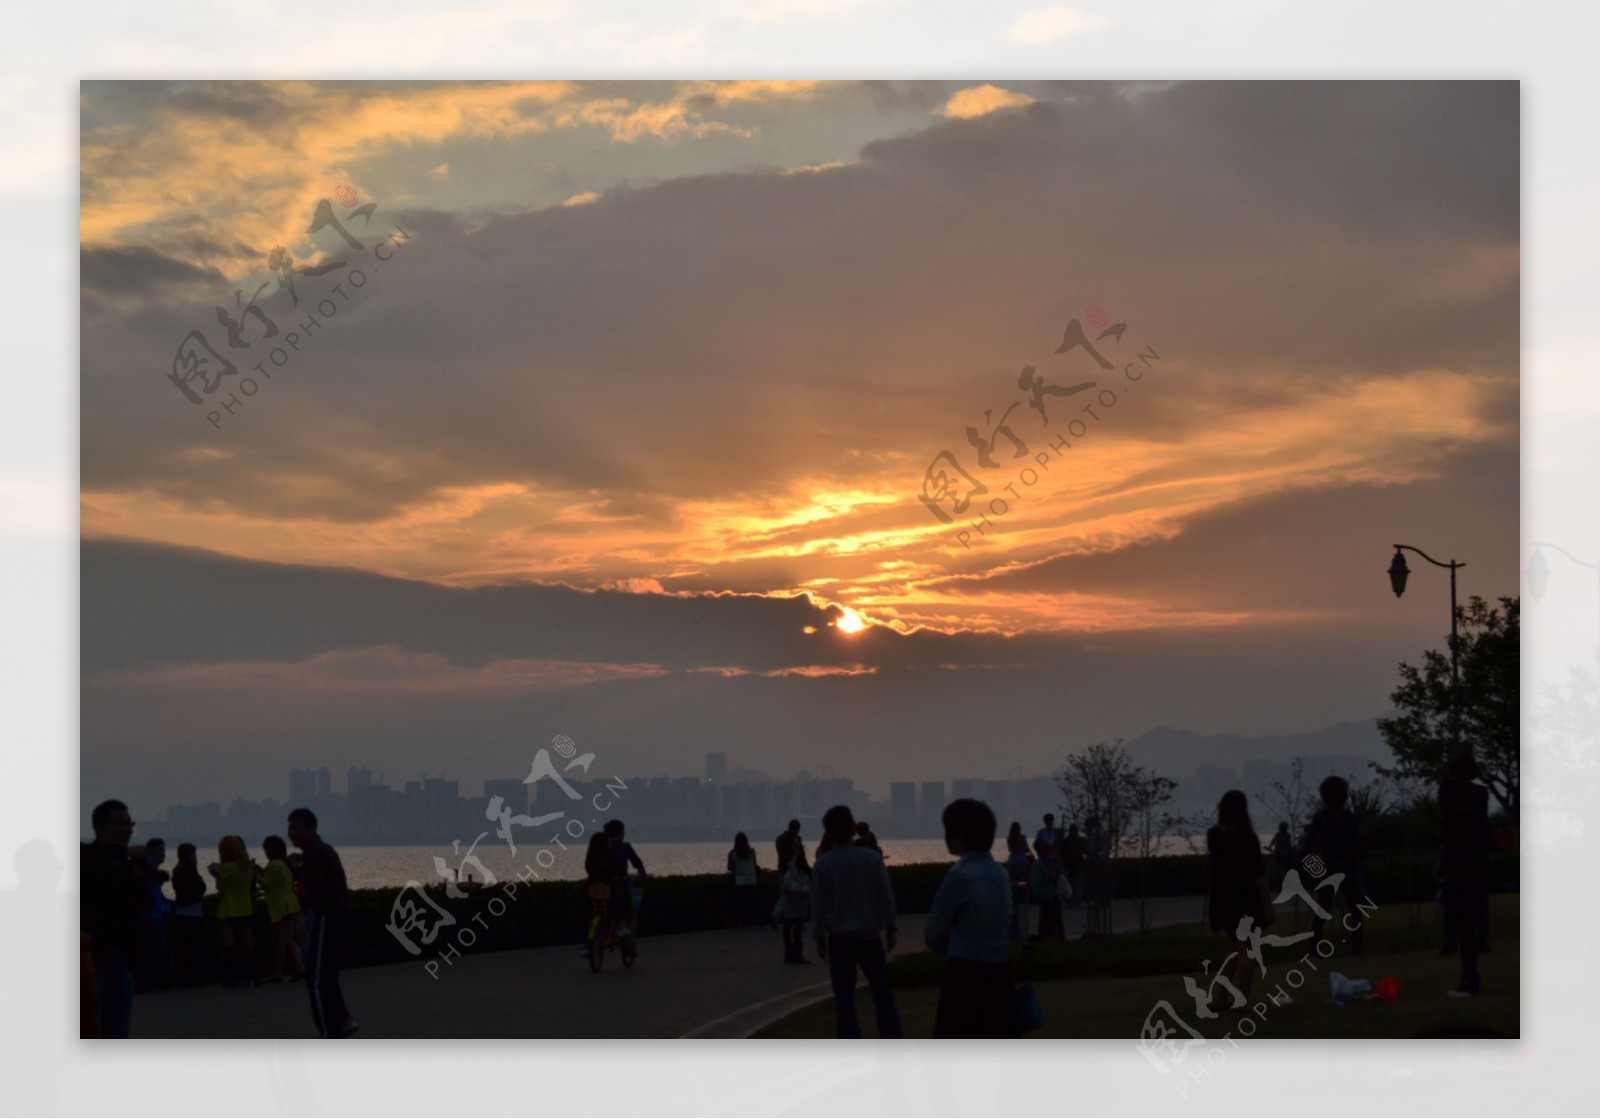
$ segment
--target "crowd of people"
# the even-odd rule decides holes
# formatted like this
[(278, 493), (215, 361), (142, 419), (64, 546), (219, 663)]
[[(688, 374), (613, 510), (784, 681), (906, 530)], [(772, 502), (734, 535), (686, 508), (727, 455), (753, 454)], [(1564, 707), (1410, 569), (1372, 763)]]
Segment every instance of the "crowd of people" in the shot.
[[(1022, 1023), (1012, 962), (1018, 942), (1064, 938), (1064, 906), (1109, 907), (1109, 837), (1099, 817), (1061, 831), (1050, 813), (1029, 843), (1019, 822), (1010, 824), (1003, 862), (993, 856), (997, 822), (988, 806), (971, 799), (953, 802), (943, 813), (946, 847), (957, 858), (938, 889), (924, 932), (928, 947), (947, 959), (935, 1023), (935, 1037), (1017, 1037)], [(1365, 847), (1345, 778), (1330, 776), (1319, 785), (1321, 803), (1298, 845), (1284, 822), (1264, 850), (1242, 790), (1228, 790), (1218, 802), (1216, 822), (1207, 832), (1210, 928), (1226, 937), (1230, 951), (1222, 974), (1247, 997), (1251, 983), (1250, 938), (1273, 925), (1275, 901), (1295, 866), (1315, 867), (1306, 891), (1332, 885), (1313, 909), (1312, 934), (1320, 943), (1328, 921), (1339, 920), (1350, 953), (1358, 957), (1364, 948)], [(900, 1037), (900, 1025), (888, 979), (887, 956), (897, 944), (894, 892), (875, 836), (842, 805), (826, 813), (815, 865), (808, 860), (798, 819), (775, 839), (780, 893), (770, 919), (783, 927), (784, 963), (804, 964), (804, 925), (814, 920), (818, 955), (830, 963), (839, 1037), (860, 1037), (853, 996), (858, 969), (869, 982), (881, 1037)], [(1462, 980), (1447, 994), (1467, 998), (1482, 990), (1476, 957), (1487, 948), (1489, 824), (1487, 794), (1470, 753), (1451, 761), (1439, 786), (1442, 843), (1438, 874), (1448, 951), (1460, 951)], [(728, 858), (742, 926), (753, 924), (758, 865), (748, 838), (741, 832)]]
[[(990, 807), (974, 799), (960, 799), (947, 806), (942, 816), (946, 848), (957, 859), (941, 881), (923, 931), (929, 948), (947, 960), (935, 1026), (935, 1037), (1019, 1037), (1018, 993), (1011, 965), (1012, 944), (1022, 939), (1064, 936), (1061, 907), (1075, 893), (1096, 847), (1073, 826), (1068, 834), (1058, 831), (1050, 814), (1030, 847), (1013, 823), (1004, 863), (993, 856), (998, 824)], [(810, 922), (817, 957), (828, 963), (839, 1038), (861, 1037), (854, 996), (858, 975), (868, 982), (880, 1038), (901, 1038), (901, 1024), (888, 973), (888, 956), (898, 946), (898, 911), (882, 848), (867, 821), (856, 821), (849, 806), (836, 805), (823, 815), (823, 837), (809, 858), (798, 819), (774, 839), (779, 893), (767, 921), (781, 929), (784, 964), (807, 964), (805, 927)], [(758, 860), (746, 834), (739, 832), (727, 857), (739, 927), (759, 925)], [(1039, 933), (1031, 934), (1025, 911), (1030, 902), (1040, 909)]]
[[(135, 990), (208, 984), (217, 960), (223, 987), (305, 980), (316, 1030), (323, 1037), (349, 1037), (359, 1028), (344, 1002), (338, 976), (354, 935), (345, 876), (338, 854), (318, 836), (315, 813), (298, 807), (287, 818), (287, 838), (266, 836), (258, 864), (241, 836), (224, 836), (206, 870), (215, 886), (216, 944), (207, 943), (203, 901), (208, 891), (193, 843), (180, 844), (171, 873), (162, 839), (132, 845), (134, 823), (125, 804), (110, 799), (91, 813), (95, 839), (82, 849), (83, 1037), (129, 1037)], [(1110, 840), (1098, 817), (1060, 831), (1050, 813), (1029, 843), (1020, 823), (1010, 824), (1003, 861), (994, 857), (997, 821), (987, 804), (965, 797), (946, 806), (942, 818), (945, 846), (955, 860), (940, 882), (923, 930), (927, 947), (947, 961), (934, 1026), (935, 1037), (1018, 1037), (1027, 1017), (1011, 962), (1018, 943), (1064, 938), (1064, 906), (1108, 907)], [(798, 819), (774, 840), (779, 893), (769, 916), (761, 916), (759, 860), (745, 832), (737, 834), (727, 859), (738, 926), (780, 928), (784, 964), (807, 965), (805, 928), (812, 923), (816, 955), (829, 965), (839, 1037), (861, 1037), (854, 994), (859, 975), (868, 983), (880, 1037), (903, 1036), (887, 960), (898, 944), (898, 910), (882, 847), (867, 823), (839, 804), (822, 815), (823, 838), (809, 857)], [(1363, 951), (1365, 848), (1345, 779), (1331, 775), (1318, 787), (1322, 802), (1298, 846), (1285, 822), (1264, 848), (1242, 790), (1226, 791), (1207, 835), (1210, 928), (1227, 938), (1230, 952), (1221, 974), (1248, 999), (1251, 938), (1274, 924), (1274, 902), (1298, 867), (1309, 869), (1315, 889), (1335, 885), (1313, 909), (1316, 940), (1339, 910), (1352, 955)], [(1478, 954), (1487, 949), (1488, 801), (1470, 753), (1452, 760), (1438, 788), (1441, 819), (1440, 897), (1451, 949), (1461, 955), (1461, 979), (1451, 996), (1479, 994)], [(591, 891), (603, 887), (626, 960), (637, 957), (637, 913), (628, 875), (646, 871), (620, 820), (610, 820), (591, 838), (584, 864)], [(255, 933), (264, 926), (270, 941), (258, 947)]]
[[(1208, 910), (1210, 928), (1228, 938), (1230, 953), (1220, 973), (1248, 999), (1254, 968), (1246, 964), (1252, 931), (1268, 929), (1275, 921), (1274, 900), (1292, 894), (1309, 898), (1313, 943), (1321, 944), (1329, 923), (1337, 919), (1351, 956), (1363, 954), (1366, 916), (1360, 904), (1367, 899), (1366, 848), (1357, 816), (1349, 807), (1349, 781), (1331, 774), (1318, 785), (1320, 803), (1297, 847), (1288, 822), (1281, 822), (1264, 852), (1242, 790), (1228, 790), (1219, 801), (1216, 824), (1207, 831), (1210, 890)], [(1461, 979), (1447, 994), (1456, 998), (1476, 996), (1482, 989), (1477, 957), (1488, 948), (1488, 870), (1491, 845), (1487, 787), (1475, 782), (1479, 774), (1473, 755), (1464, 752), (1448, 764), (1439, 785), (1441, 846), (1437, 872), (1438, 898), (1444, 916), (1444, 954), (1460, 952)], [(1285, 890), (1292, 874), (1301, 889)], [(1214, 1005), (1213, 1010), (1238, 1009), (1234, 1006)]]
[[(215, 943), (207, 941), (203, 901), (208, 892), (194, 843), (179, 844), (173, 869), (168, 872), (166, 844), (158, 837), (133, 845), (134, 822), (125, 802), (110, 799), (96, 806), (90, 816), (95, 839), (82, 847), (80, 925), (82, 981), (81, 1036), (123, 1038), (130, 1036), (133, 998), (136, 991), (205, 986), (219, 980), (223, 987), (249, 987), (304, 980), (309, 990), (314, 1024), (322, 1037), (349, 1037), (359, 1028), (344, 1003), (338, 976), (349, 947), (352, 929), (344, 870), (336, 851), (319, 837), (315, 813), (298, 807), (286, 817), (288, 840), (274, 834), (262, 842), (262, 862), (252, 860), (245, 839), (234, 834), (220, 838), (216, 858), (204, 868), (215, 886)], [(271, 940), (258, 947), (255, 932), (263, 925)]]

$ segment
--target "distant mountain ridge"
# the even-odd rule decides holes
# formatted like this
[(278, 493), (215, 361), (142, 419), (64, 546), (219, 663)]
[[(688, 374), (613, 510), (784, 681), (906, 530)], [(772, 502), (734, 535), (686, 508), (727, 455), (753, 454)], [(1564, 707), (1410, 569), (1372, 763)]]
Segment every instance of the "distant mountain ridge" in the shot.
[(1161, 725), (1123, 743), (1132, 761), (1159, 774), (1176, 777), (1194, 773), (1202, 764), (1238, 770), (1246, 762), (1261, 760), (1288, 762), (1297, 757), (1342, 756), (1383, 763), (1391, 760), (1390, 752), (1376, 725), (1378, 718), (1392, 717), (1393, 711), (1365, 720), (1341, 722), (1319, 730), (1289, 735), (1248, 736), (1228, 734), (1207, 735)]

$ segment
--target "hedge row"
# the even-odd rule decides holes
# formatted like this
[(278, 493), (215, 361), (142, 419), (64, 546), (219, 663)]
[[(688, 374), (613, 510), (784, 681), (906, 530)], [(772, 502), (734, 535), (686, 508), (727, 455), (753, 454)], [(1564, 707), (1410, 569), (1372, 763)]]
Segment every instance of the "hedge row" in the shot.
[[(351, 891), (351, 906), (356, 926), (350, 966), (429, 961), (445, 953), (467, 954), (580, 943), (586, 934), (591, 908), (585, 883), (562, 881), (513, 881), (469, 890), (463, 898), (448, 898), (442, 887), (425, 887), (425, 898), (393, 888)], [(735, 925), (734, 900), (726, 874), (654, 877), (645, 881), (640, 926), (644, 936), (713, 930)], [(1365, 891), (1379, 904), (1408, 901), (1414, 888), (1417, 900), (1432, 900), (1433, 858), (1391, 855), (1369, 861)], [(1176, 856), (1150, 860), (1144, 874), (1149, 897), (1193, 895), (1206, 892), (1204, 856)], [(889, 868), (899, 910), (906, 913), (927, 913), (948, 864), (913, 864)], [(1136, 860), (1114, 860), (1111, 883), (1117, 898), (1139, 897), (1140, 875)], [(1510, 889), (1517, 871), (1516, 855), (1497, 855), (1492, 862), (1491, 889)], [(763, 914), (777, 898), (777, 875), (769, 870), (761, 875)], [(258, 944), (270, 943), (264, 916), (258, 913)], [(414, 955), (390, 928), (392, 921), (418, 951)], [(215, 903), (214, 896), (207, 899), (208, 923)]]

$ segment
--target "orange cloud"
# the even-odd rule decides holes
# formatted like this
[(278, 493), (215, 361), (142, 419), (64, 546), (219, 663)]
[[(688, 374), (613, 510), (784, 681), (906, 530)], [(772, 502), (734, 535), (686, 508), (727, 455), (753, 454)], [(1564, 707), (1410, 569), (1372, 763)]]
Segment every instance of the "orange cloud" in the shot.
[(96, 683), (135, 690), (270, 690), (343, 694), (370, 693), (464, 693), (488, 691), (561, 689), (612, 680), (662, 676), (668, 672), (659, 665), (512, 659), (496, 661), (479, 667), (456, 666), (435, 654), (410, 653), (396, 646), (388, 645), (365, 649), (333, 651), (295, 662), (236, 662), (208, 663), (99, 674)]
[[(1029, 487), (1013, 480), (1005, 515), (961, 542), (959, 528), (935, 522), (914, 495), (922, 464), (891, 455), (865, 477), (796, 477), (781, 494), (662, 500), (669, 513), (658, 521), (620, 517), (591, 494), (562, 493), (512, 481), (439, 489), (383, 518), (356, 522), (242, 512), (211, 497), (194, 503), (147, 491), (83, 493), (80, 518), (85, 537), (132, 537), (282, 562), (333, 564), (455, 585), (535, 581), (656, 593), (735, 589), (768, 594), (808, 593), (818, 602), (856, 608), (897, 629), (1094, 630), (1240, 624), (1242, 614), (1189, 609), (1181, 603), (1007, 594), (951, 594), (936, 585), (955, 571), (999, 572), (1065, 553), (1105, 551), (1176, 535), (1188, 519), (1244, 500), (1329, 485), (1391, 484), (1430, 478), (1439, 449), (1514, 437), (1517, 416), (1492, 412), (1506, 387), (1490, 379), (1431, 369), (1306, 391), (1299, 399), (1252, 409), (1220, 409), (1178, 441), (1140, 439), (1135, 421), (1118, 430), (1114, 414)], [(337, 482), (318, 476), (284, 475), (276, 481), (285, 507), (313, 509), (336, 494)]]
[(1029, 95), (988, 84), (958, 91), (947, 101), (942, 114), (949, 118), (964, 119), (982, 116), (1000, 109), (1030, 104), (1035, 100)]
[[(165, 107), (152, 127), (136, 134), (109, 127), (84, 135), (80, 150), (81, 179), (80, 240), (86, 246), (124, 244), (135, 238), (228, 228), (228, 242), (258, 247), (282, 244), (304, 260), (315, 252), (304, 231), (315, 204), (341, 182), (353, 185), (364, 199), (393, 204), (404, 201), (374, 168), (381, 157), (461, 140), (503, 140), (585, 126), (601, 128), (618, 144), (724, 134), (749, 137), (752, 129), (706, 115), (729, 106), (814, 97), (824, 82), (775, 80), (674, 82), (663, 100), (595, 95), (584, 83), (565, 81), (431, 84), (393, 89), (356, 88), (301, 81), (250, 83), (241, 95), (262, 105), (263, 123), (245, 129), (230, 115)], [(263, 271), (261, 261), (228, 251), (206, 262), (236, 277)], [(448, 159), (434, 162), (426, 175), (439, 184), (453, 177)], [(592, 190), (568, 197), (570, 206), (599, 198)]]

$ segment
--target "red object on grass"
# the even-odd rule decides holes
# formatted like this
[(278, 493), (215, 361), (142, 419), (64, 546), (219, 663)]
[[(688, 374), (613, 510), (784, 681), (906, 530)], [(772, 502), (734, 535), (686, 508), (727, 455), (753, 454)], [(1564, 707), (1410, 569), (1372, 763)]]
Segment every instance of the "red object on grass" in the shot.
[(1372, 997), (1377, 1000), (1386, 1001), (1397, 1001), (1399, 993), (1398, 981), (1393, 977), (1385, 977), (1373, 986)]

